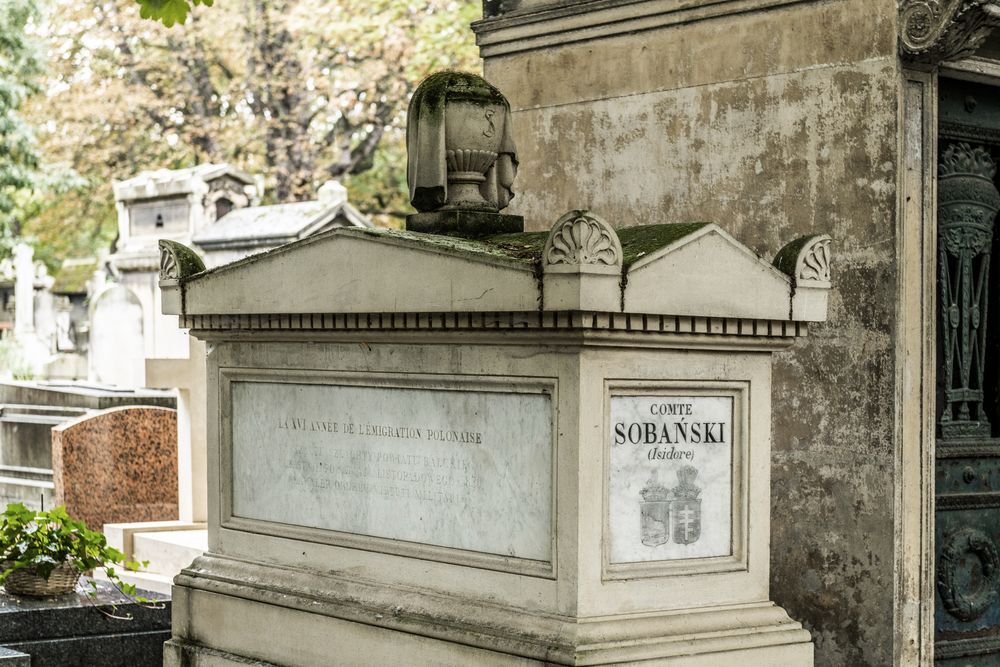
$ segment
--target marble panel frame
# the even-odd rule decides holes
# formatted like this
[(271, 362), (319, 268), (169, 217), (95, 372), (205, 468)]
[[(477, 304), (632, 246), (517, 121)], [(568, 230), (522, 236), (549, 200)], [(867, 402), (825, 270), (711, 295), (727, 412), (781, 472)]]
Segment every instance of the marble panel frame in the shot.
[(659, 393), (689, 396), (727, 397), (733, 400), (732, 473), (730, 554), (725, 556), (643, 562), (615, 563), (611, 561), (610, 506), (611, 439), (606, 436), (603, 448), (602, 530), (603, 535), (601, 581), (626, 580), (696, 574), (749, 571), (749, 467), (746, 463), (750, 456), (750, 380), (707, 381), (703, 380), (626, 380), (606, 379), (604, 383), (604, 434), (610, 434), (611, 398), (618, 396), (646, 396)]
[[(558, 547), (557, 513), (559, 444), (558, 433), (558, 380), (549, 377), (448, 375), (388, 372), (358, 372), (325, 370), (220, 367), (218, 376), (220, 453), (221, 528), (373, 552), (553, 580), (557, 579)], [(279, 523), (233, 515), (232, 449), (233, 445), (232, 419), (233, 415), (232, 386), (233, 382), (254, 382), (400, 388), (453, 391), (472, 391), (533, 394), (544, 393), (550, 397), (550, 488), (549, 560), (543, 561), (317, 528)]]

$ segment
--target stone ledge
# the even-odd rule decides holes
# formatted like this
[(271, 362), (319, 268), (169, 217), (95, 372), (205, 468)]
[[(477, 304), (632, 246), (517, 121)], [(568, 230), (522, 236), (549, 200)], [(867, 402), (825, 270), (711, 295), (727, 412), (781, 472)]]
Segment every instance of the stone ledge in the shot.
[(717, 0), (713, 2), (685, 2), (681, 0), (591, 0), (587, 2), (564, 0), (522, 10), (516, 10), (474, 22), (471, 27), (477, 36), (481, 57), (485, 58), (552, 47), (565, 44), (651, 29), (802, 3), (807, 0)]
[[(543, 613), (411, 587), (398, 587), (357, 577), (308, 571), (211, 555), (198, 559), (175, 579), (175, 592), (188, 609), (198, 608), (197, 597), (207, 596), (219, 614), (229, 605), (258, 604), (295, 610), (316, 617), (330, 617), (379, 630), (385, 642), (406, 635), (449, 642), (551, 664), (608, 664), (634, 661), (684, 659), (684, 664), (731, 665), (753, 664), (752, 653), (758, 649), (781, 646), (791, 651), (812, 651), (810, 633), (770, 601), (702, 609), (588, 619)], [(328, 637), (331, 648), (351, 639)], [(185, 639), (182, 629), (175, 628), (174, 642)]]

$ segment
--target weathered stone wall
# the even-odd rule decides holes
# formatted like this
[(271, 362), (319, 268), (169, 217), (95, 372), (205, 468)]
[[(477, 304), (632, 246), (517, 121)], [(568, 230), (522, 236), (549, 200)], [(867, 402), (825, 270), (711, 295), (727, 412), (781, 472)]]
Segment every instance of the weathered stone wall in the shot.
[(894, 625), (894, 326), (896, 278), (897, 61), (895, 0), (838, 0), (809, 2), (485, 59), (485, 75), (511, 99), (521, 165), (517, 198), (509, 211), (525, 215), (529, 229), (546, 229), (566, 210), (589, 207), (616, 226), (712, 220), (769, 259), (790, 239), (806, 233), (830, 233), (834, 239), (834, 286), (828, 323), (814, 327), (809, 338), (778, 357), (774, 375), (772, 597), (813, 632), (817, 666), (891, 665)]

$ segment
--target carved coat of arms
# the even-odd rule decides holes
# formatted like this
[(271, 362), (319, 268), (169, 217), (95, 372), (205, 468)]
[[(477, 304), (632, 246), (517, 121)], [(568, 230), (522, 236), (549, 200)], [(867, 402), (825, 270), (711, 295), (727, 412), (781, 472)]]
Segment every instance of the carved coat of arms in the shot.
[(677, 470), (678, 485), (671, 490), (660, 483), (654, 474), (640, 492), (641, 542), (647, 546), (658, 546), (671, 541), (678, 544), (687, 545), (697, 542), (701, 535), (701, 521), (702, 511), (700, 494), (701, 489), (695, 482), (699, 471), (692, 466), (686, 465)]

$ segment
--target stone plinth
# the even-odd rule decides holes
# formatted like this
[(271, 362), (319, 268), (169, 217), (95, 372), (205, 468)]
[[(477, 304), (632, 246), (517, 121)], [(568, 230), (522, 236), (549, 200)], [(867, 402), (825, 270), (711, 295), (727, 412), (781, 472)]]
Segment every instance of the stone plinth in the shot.
[(155, 407), (122, 407), (98, 412), (55, 427), (52, 431), (52, 452), (56, 502), (65, 506), (71, 516), (86, 523), (93, 530), (100, 531), (105, 523), (174, 520), (178, 517), (177, 474), (177, 419), (175, 410)]
[(589, 211), (574, 210), (559, 218), (548, 233), (495, 234), (473, 239), (380, 230), (338, 230), (232, 265), (185, 276), (164, 246), (163, 302), (207, 347), (209, 551), (174, 579), (178, 612), (164, 658), (175, 666), (211, 656), (222, 666), (254, 660), (287, 665), (323, 664), (336, 654), (347, 664), (525, 665), (644, 664), (726, 667), (812, 665), (811, 635), (769, 599), (771, 353), (787, 348), (826, 316), (830, 237), (820, 235), (790, 243), (773, 264), (765, 261), (713, 224), (655, 225), (620, 233)]

